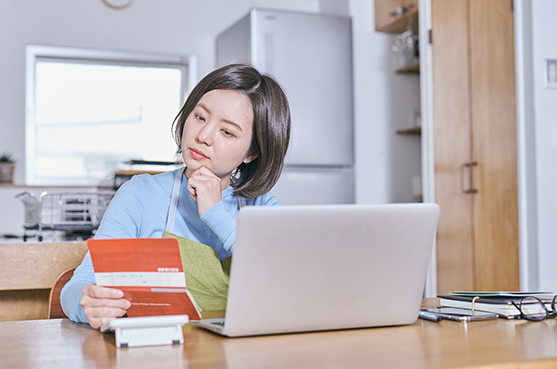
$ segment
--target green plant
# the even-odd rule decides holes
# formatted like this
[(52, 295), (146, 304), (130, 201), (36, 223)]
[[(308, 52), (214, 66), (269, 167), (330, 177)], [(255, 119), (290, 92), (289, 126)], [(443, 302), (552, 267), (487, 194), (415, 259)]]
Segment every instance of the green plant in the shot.
[(4, 152), (0, 157), (0, 163), (15, 163), (15, 159), (13, 159), (13, 157), (10, 153)]

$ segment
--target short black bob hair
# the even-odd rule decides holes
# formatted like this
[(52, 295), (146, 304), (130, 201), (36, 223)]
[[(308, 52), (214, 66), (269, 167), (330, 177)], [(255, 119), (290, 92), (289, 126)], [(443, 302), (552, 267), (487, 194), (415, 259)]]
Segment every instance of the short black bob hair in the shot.
[(253, 108), (254, 118), (250, 155), (254, 155), (255, 159), (248, 163), (242, 163), (233, 173), (231, 177), (231, 184), (236, 195), (248, 198), (254, 198), (269, 192), (279, 179), (284, 163), (284, 159), (289, 145), (291, 120), (289, 104), (286, 96), (279, 83), (269, 75), (262, 74), (250, 64), (231, 64), (215, 70), (203, 78), (190, 93), (184, 105), (173, 122), (174, 139), (178, 147), (177, 153), (182, 153), (182, 135), (185, 121), (198, 103), (202, 96), (213, 90), (232, 90), (242, 93), (250, 99)]

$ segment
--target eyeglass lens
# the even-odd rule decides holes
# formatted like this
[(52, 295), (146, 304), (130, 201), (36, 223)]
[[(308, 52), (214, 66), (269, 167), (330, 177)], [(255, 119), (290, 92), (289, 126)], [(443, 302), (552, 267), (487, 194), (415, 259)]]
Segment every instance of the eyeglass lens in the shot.
[[(520, 302), (519, 308), (525, 319), (537, 321), (545, 319), (548, 315), (548, 311), (545, 305), (542, 301), (535, 297), (524, 297)], [(552, 303), (552, 308), (554, 311), (555, 298)]]

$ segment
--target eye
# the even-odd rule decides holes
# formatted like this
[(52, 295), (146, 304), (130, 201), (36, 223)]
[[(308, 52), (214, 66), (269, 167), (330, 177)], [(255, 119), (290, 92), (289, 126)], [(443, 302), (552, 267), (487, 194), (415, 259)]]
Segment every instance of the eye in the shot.
[(198, 121), (205, 122), (205, 118), (202, 116), (198, 114), (195, 114), (195, 117)]
[(231, 131), (224, 129), (223, 131), (222, 129), (223, 135), (225, 135), (227, 137), (235, 137), (235, 136)]

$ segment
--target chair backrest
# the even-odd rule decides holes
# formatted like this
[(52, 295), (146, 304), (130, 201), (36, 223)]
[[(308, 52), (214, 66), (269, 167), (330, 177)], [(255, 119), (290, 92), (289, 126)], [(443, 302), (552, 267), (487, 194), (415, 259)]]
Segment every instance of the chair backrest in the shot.
[(68, 318), (65, 314), (62, 309), (60, 301), (60, 294), (62, 289), (67, 282), (72, 278), (75, 268), (73, 268), (66, 271), (59, 276), (50, 292), (49, 301), (49, 305), (48, 318), (51, 319), (64, 318)]

